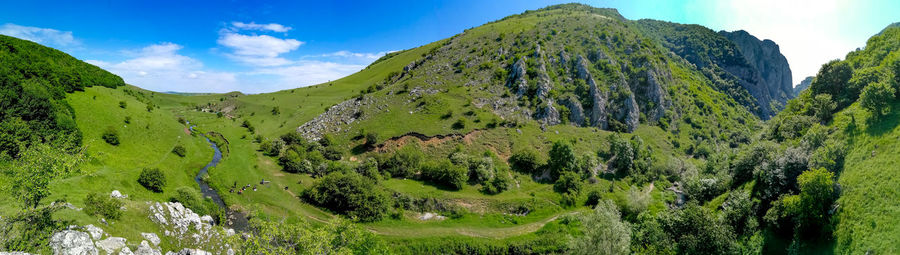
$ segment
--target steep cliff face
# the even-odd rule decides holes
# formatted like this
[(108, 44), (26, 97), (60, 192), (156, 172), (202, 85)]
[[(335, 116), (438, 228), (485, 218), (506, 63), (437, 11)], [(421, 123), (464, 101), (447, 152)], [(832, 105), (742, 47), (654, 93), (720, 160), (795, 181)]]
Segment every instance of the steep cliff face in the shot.
[(731, 96), (761, 118), (767, 119), (777, 113), (787, 100), (793, 97), (790, 68), (785, 57), (781, 54), (777, 44), (769, 40), (760, 40), (744, 31), (726, 32), (717, 32), (698, 25), (689, 25), (653, 20), (640, 20), (635, 22), (646, 36), (657, 39), (667, 48), (696, 67), (713, 82), (718, 90)]
[(812, 76), (808, 76), (802, 81), (793, 88), (793, 97), (797, 97), (803, 91), (807, 89), (810, 85), (814, 77)]
[(783, 106), (787, 100), (793, 97), (792, 74), (788, 63), (786, 59), (780, 52), (779, 46), (774, 42), (770, 40), (760, 40), (747, 32), (742, 30), (731, 32), (721, 31), (718, 33), (729, 39), (739, 48), (744, 59), (757, 70), (757, 74), (762, 77), (756, 85), (755, 92), (750, 92), (759, 98), (766, 97), (777, 104)]

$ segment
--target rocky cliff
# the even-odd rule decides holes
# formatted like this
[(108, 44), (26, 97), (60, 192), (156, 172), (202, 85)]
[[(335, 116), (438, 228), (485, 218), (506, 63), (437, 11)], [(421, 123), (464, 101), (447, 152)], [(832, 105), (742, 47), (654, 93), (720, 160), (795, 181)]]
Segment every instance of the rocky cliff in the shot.
[[(719, 33), (730, 40), (739, 48), (744, 59), (757, 70), (756, 74), (761, 77), (756, 84), (748, 89), (754, 96), (758, 98), (760, 103), (768, 103), (772, 101), (779, 105), (783, 106), (787, 100), (793, 97), (792, 74), (788, 63), (786, 59), (780, 52), (779, 46), (774, 42), (770, 40), (760, 40), (754, 36), (743, 30), (731, 32), (721, 31)], [(776, 112), (781, 109), (770, 109)]]
[(812, 76), (808, 76), (802, 81), (793, 88), (793, 96), (795, 97), (799, 96), (800, 93), (805, 90), (809, 87), (814, 77)]

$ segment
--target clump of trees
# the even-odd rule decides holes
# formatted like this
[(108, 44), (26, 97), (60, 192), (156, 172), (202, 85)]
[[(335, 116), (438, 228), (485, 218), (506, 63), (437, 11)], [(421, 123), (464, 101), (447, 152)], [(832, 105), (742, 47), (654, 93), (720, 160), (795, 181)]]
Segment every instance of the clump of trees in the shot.
[(374, 185), (373, 182), (354, 172), (336, 171), (325, 176), (319, 180), (309, 189), (304, 192), (304, 197), (311, 202), (329, 209), (341, 214), (344, 214), (360, 221), (367, 222), (380, 220), (385, 215), (389, 208), (389, 201), (387, 195), (379, 188)]
[(172, 152), (180, 157), (185, 157), (186, 155), (186, 150), (184, 146), (179, 144), (174, 147), (173, 146)]
[(117, 130), (111, 126), (108, 126), (106, 130), (105, 129), (101, 135), (102, 139), (107, 143), (115, 146), (120, 144), (119, 137)]
[(158, 193), (162, 192), (167, 183), (165, 175), (160, 169), (156, 168), (143, 168), (140, 174), (137, 182), (150, 191)]
[(463, 166), (453, 164), (449, 159), (444, 159), (440, 160), (427, 162), (421, 166), (423, 178), (439, 185), (447, 187), (451, 189), (458, 190), (463, 187), (468, 179), (468, 170)]

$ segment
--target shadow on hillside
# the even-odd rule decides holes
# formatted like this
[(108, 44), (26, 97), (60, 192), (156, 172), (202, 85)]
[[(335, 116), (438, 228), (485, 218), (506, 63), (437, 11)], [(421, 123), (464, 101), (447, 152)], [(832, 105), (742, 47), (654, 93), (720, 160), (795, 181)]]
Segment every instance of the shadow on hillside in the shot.
[(871, 136), (880, 136), (892, 131), (900, 124), (900, 108), (898, 104), (894, 104), (893, 109), (890, 114), (878, 118), (871, 116), (866, 120), (867, 126), (866, 133)]

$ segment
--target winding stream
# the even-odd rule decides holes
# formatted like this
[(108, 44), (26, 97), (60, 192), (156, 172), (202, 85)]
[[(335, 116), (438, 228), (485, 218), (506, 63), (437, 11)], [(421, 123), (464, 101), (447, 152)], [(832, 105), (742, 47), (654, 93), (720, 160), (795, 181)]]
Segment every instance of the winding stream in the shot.
[[(244, 214), (238, 211), (231, 210), (224, 202), (220, 196), (202, 177), (208, 173), (209, 168), (214, 167), (222, 160), (222, 154), (218, 146), (214, 143), (204, 134), (199, 134), (202, 135), (214, 150), (214, 154), (212, 160), (205, 166), (201, 169), (195, 177), (195, 180), (198, 184), (201, 190), (202, 195), (213, 200), (225, 213), (226, 218), (225, 222), (219, 223), (225, 226), (229, 227), (238, 231), (244, 231), (250, 226)], [(190, 131), (194, 132), (193, 126), (188, 123)]]

